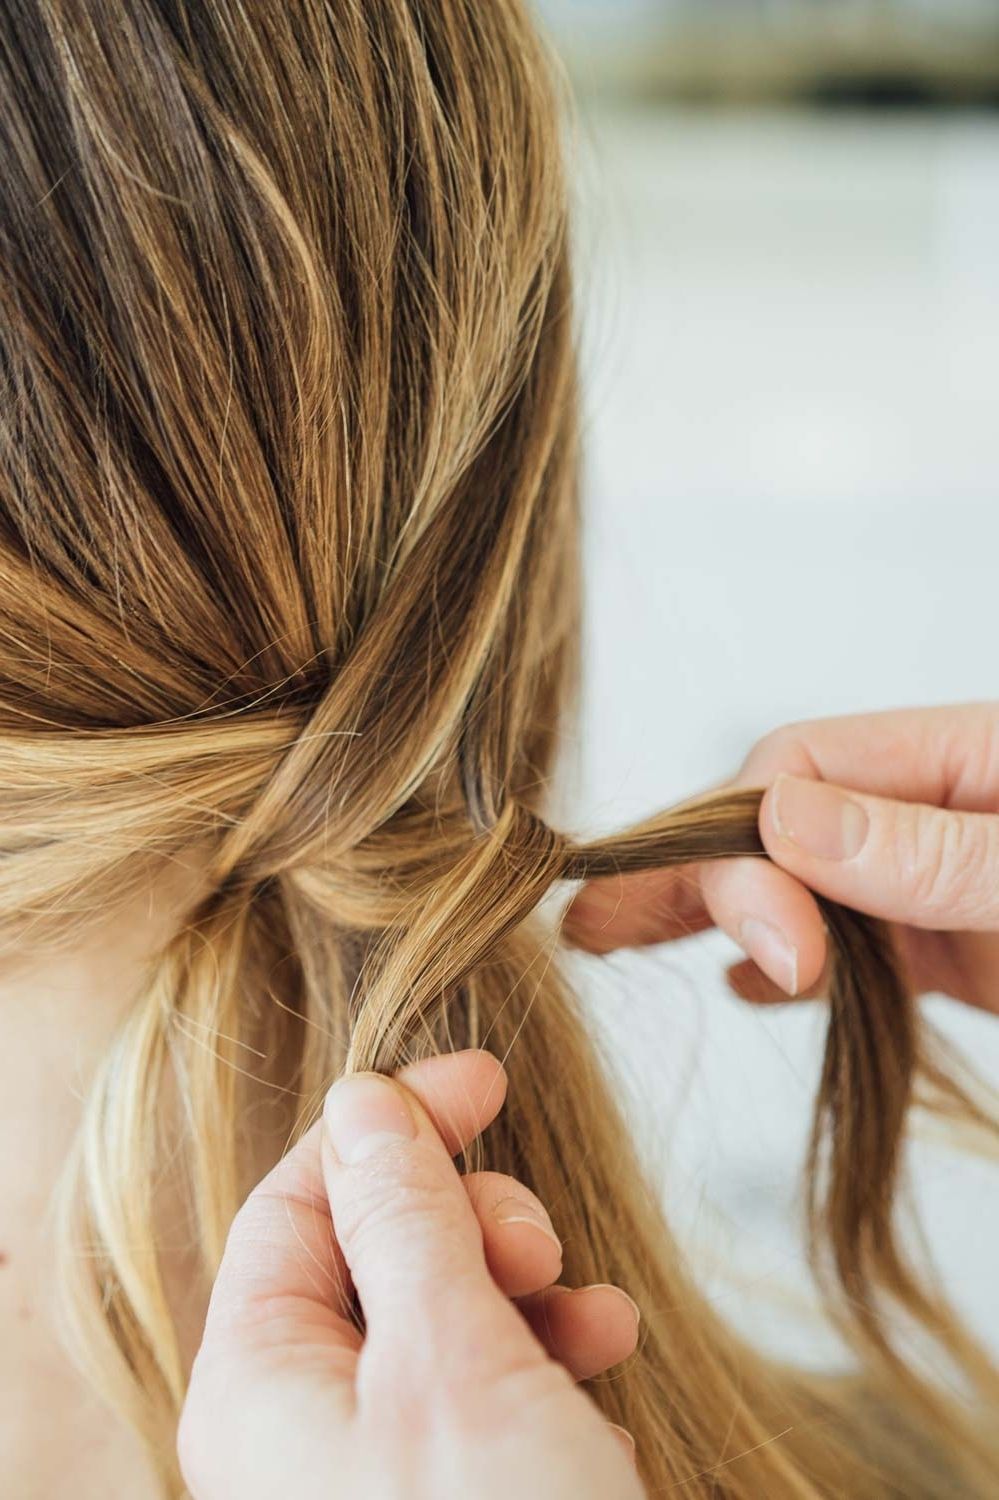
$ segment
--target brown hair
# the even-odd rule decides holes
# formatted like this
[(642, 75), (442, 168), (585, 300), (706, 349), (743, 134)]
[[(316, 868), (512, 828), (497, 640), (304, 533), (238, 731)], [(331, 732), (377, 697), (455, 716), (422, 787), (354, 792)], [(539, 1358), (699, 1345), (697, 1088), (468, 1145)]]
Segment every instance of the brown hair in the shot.
[[(650, 1491), (734, 1497), (989, 1495), (997, 1458), (983, 1418), (998, 1393), (987, 1355), (909, 1268), (891, 1215), (904, 1123), (919, 1078), (942, 1109), (989, 1118), (932, 1054), (879, 926), (826, 906), (835, 952), (828, 1042), (810, 1168), (814, 1255), (859, 1354), (856, 1377), (818, 1380), (765, 1360), (722, 1324), (688, 1274), (655, 1205), (535, 906), (557, 880), (758, 852), (755, 793), (724, 793), (683, 806), (612, 839), (576, 845), (543, 821), (543, 797), (575, 663), (577, 622), (575, 377), (558, 86), (520, 0), (211, 1), (12, 0), (0, 14), (0, 366), (5, 386), (0, 439), (0, 924), (16, 943), (68, 941), (127, 895), (141, 871), (202, 850), (204, 886), (149, 969), (92, 1084), (64, 1199), (69, 1302), (96, 1381), (145, 1436), (169, 1495), (181, 1492), (172, 1439), (187, 1374), (162, 1273), (158, 1177), (167, 1151), (185, 1163), (196, 1265), (208, 1285), (236, 1207), (264, 1166), (247, 1123), (266, 1096), (281, 1101), (291, 1137), (310, 1124), (326, 1084), (343, 1067), (387, 1068), (445, 1046), (486, 1045), (510, 1063), (509, 1104), (478, 1146), (481, 1163), (522, 1176), (552, 1208), (570, 1282), (615, 1281), (636, 1296), (647, 1317), (638, 1356), (591, 1390), (608, 1416), (632, 1430)], [(964, 1375), (959, 1399), (898, 1340), (915, 1323)]]

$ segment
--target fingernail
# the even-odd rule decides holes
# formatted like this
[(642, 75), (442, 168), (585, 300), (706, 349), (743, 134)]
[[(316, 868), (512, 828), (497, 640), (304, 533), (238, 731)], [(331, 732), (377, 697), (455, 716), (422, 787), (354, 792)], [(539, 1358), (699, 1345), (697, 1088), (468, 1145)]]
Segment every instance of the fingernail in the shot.
[(374, 1074), (355, 1074), (338, 1079), (327, 1093), (324, 1108), (324, 1117), (329, 1139), (337, 1156), (343, 1164), (352, 1165), (402, 1140), (413, 1140), (416, 1135), (416, 1123), (401, 1091), (386, 1079)]
[(636, 1446), (635, 1441), (631, 1433), (624, 1427), (614, 1423), (608, 1422), (608, 1428), (612, 1433), (623, 1445), (632, 1459), (636, 1456)]
[(641, 1322), (641, 1313), (638, 1305), (630, 1295), (617, 1285), (608, 1283), (589, 1284), (576, 1290), (580, 1292), (588, 1292), (596, 1290), (609, 1290), (625, 1301), (633, 1313), (637, 1324)]
[(769, 978), (791, 996), (797, 995), (798, 986), (798, 951), (778, 928), (769, 922), (749, 916), (740, 923), (739, 940), (748, 955)]
[(525, 1224), (541, 1232), (562, 1251), (562, 1245), (547, 1215), (532, 1204), (511, 1197), (500, 1201), (493, 1209), (493, 1217), (502, 1225)]
[(782, 774), (775, 780), (771, 794), (771, 813), (777, 834), (815, 857), (836, 861), (850, 859), (860, 851), (866, 839), (869, 825), (868, 815), (863, 806), (836, 788), (824, 783)]

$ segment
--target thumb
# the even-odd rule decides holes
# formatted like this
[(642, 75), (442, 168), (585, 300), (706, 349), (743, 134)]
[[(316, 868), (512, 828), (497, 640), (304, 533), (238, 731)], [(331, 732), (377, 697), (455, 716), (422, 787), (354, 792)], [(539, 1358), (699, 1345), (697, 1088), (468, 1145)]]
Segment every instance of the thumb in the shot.
[(764, 796), (760, 811), (760, 832), (769, 857), (814, 890), (871, 915), (918, 927), (943, 930), (999, 928), (999, 817), (989, 814), (953, 811), (924, 804), (875, 797), (806, 778), (780, 774)]
[(544, 1363), (546, 1356), (518, 1312), (497, 1287), (487, 1267), (479, 1223), (447, 1148), (415, 1096), (398, 1082), (371, 1072), (342, 1077), (330, 1088), (325, 1101), (321, 1159), (336, 1235), (366, 1319), (365, 1356), (370, 1365), (386, 1355), (394, 1368), (424, 1363), (433, 1367), (435, 1384), (482, 1382), (533, 1362)]

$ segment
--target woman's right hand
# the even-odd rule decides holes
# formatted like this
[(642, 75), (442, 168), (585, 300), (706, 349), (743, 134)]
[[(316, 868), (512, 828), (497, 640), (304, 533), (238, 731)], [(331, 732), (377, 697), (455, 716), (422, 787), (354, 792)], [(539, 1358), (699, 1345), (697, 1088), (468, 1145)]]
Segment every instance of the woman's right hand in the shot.
[(750, 957), (729, 970), (729, 983), (743, 997), (758, 1002), (821, 993), (827, 958), (825, 926), (812, 891), (889, 922), (908, 981), (917, 993), (941, 991), (974, 1006), (999, 1013), (999, 704), (986, 703), (855, 715), (789, 725), (768, 735), (753, 748), (730, 786), (766, 786), (758, 823), (769, 861), (747, 857), (646, 874), (600, 878), (583, 887), (566, 916), (566, 936), (581, 947), (597, 952), (669, 940), (712, 925), (722, 928)]
[[(609, 1423), (576, 1381), (602, 1372), (632, 1354), (637, 1342), (637, 1309), (619, 1289), (601, 1285), (573, 1290), (556, 1284), (562, 1254), (545, 1207), (523, 1183), (493, 1171), (460, 1176), (452, 1156), (492, 1122), (503, 1104), (507, 1080), (498, 1060), (475, 1050), (415, 1062), (391, 1080), (371, 1073), (341, 1078), (328, 1092), (324, 1114), (252, 1192), (232, 1224), (180, 1424), (179, 1452), (184, 1478), (194, 1500), (418, 1500), (519, 1500), (642, 1500), (630, 1435)], [(366, 1317), (363, 1335), (351, 1314), (355, 1295)]]

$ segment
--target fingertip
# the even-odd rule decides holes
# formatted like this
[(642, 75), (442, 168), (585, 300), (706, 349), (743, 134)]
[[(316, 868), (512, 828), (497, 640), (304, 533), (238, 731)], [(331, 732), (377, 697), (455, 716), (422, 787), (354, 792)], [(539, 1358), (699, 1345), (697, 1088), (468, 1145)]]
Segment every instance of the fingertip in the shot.
[(516, 1214), (511, 1200), (505, 1218), (497, 1217), (496, 1228), (483, 1226), (483, 1239), (487, 1265), (497, 1284), (508, 1297), (515, 1298), (535, 1293), (556, 1282), (562, 1271), (563, 1255), (561, 1243), (555, 1234), (533, 1219)]
[(444, 1053), (405, 1065), (395, 1073), (396, 1080), (415, 1095), (430, 1118), (452, 1156), (466, 1148), (498, 1115), (506, 1099), (508, 1079), (503, 1063), (486, 1049), (470, 1048), (452, 1053)]
[(340, 1076), (328, 1089), (323, 1106), (324, 1147), (332, 1153), (332, 1161), (339, 1166), (354, 1166), (397, 1143), (414, 1141), (421, 1132), (421, 1112), (404, 1088), (394, 1079), (373, 1071), (358, 1071)]
[(637, 1452), (635, 1440), (630, 1432), (624, 1427), (614, 1423), (607, 1423), (608, 1429), (614, 1438), (621, 1446), (632, 1463), (637, 1465)]
[(520, 1304), (521, 1310), (539, 1338), (576, 1380), (589, 1379), (631, 1357), (639, 1342), (639, 1317), (635, 1302), (620, 1288), (605, 1283), (576, 1288), (555, 1285)]
[(797, 879), (768, 860), (747, 857), (705, 866), (702, 879), (705, 902), (715, 922), (789, 998), (797, 997), (817, 982), (824, 968), (826, 953), (825, 927), (815, 897)]
[(811, 908), (806, 919), (801, 920), (798, 943), (798, 987), (796, 992), (799, 997), (808, 994), (821, 980), (825, 970), (828, 958), (827, 930), (818, 907), (809, 892), (805, 891)]
[(761, 839), (768, 854), (774, 857), (784, 833), (779, 820), (778, 812), (780, 791), (782, 786), (792, 779), (787, 772), (780, 772), (767, 787), (761, 800), (758, 813), (758, 827)]
[(467, 1194), (480, 1225), (487, 1264), (498, 1286), (510, 1297), (522, 1297), (541, 1290), (558, 1279), (562, 1269), (562, 1243), (543, 1204), (524, 1184), (506, 1174), (488, 1171), (466, 1173), (462, 1180)]
[(826, 997), (828, 993), (828, 978), (825, 969), (816, 981), (802, 985), (797, 994), (793, 997), (770, 979), (753, 960), (747, 958), (730, 965), (726, 971), (726, 984), (736, 997), (753, 1005), (762, 1007), (807, 1001)]
[(727, 967), (725, 976), (728, 987), (736, 997), (753, 1005), (762, 1006), (792, 1002), (792, 997), (768, 977), (753, 960), (746, 958)]

